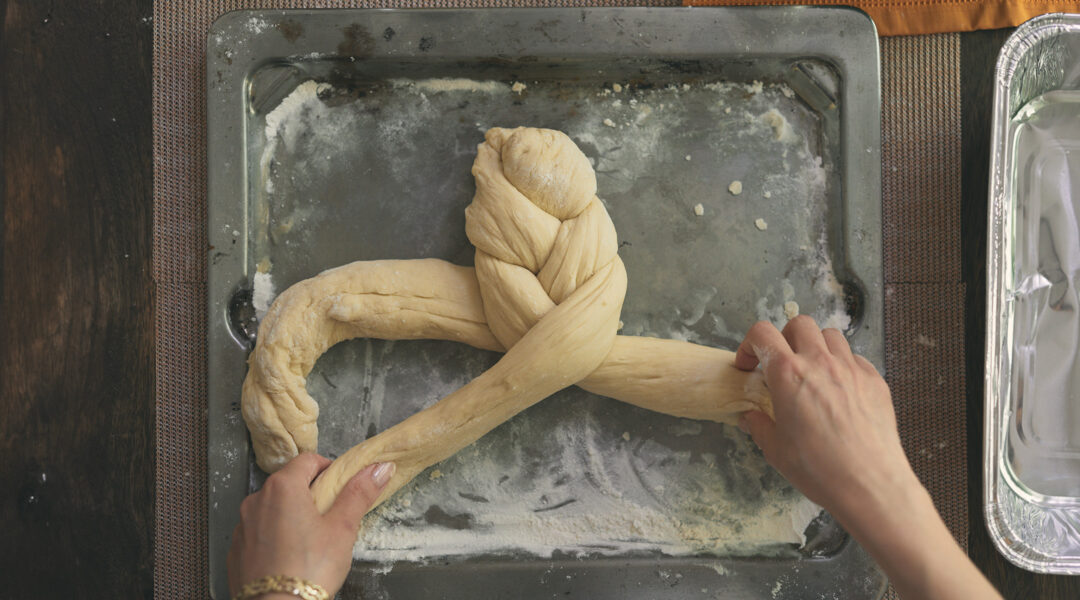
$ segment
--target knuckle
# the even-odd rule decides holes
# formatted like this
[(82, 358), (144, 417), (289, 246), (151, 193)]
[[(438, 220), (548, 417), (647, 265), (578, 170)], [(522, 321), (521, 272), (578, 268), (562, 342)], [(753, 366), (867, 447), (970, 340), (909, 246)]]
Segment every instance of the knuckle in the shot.
[(357, 499), (362, 501), (366, 504), (370, 504), (374, 499), (372, 486), (368, 485), (368, 480), (364, 478), (355, 476), (348, 481), (345, 487), (346, 492)]
[(781, 355), (773, 359), (770, 366), (774, 373), (783, 379), (788, 380), (798, 379), (801, 375), (799, 368), (798, 362), (794, 355)]
[(264, 483), (260, 491), (268, 496), (275, 497), (279, 495), (289, 487), (288, 483), (288, 479), (281, 471), (270, 476)]
[(241, 502), (240, 509), (240, 513), (242, 521), (249, 520), (254, 509), (257, 493), (248, 496)]
[(347, 532), (354, 535), (359, 529), (358, 525), (348, 518), (344, 517), (337, 517), (330, 520), (330, 527), (335, 530), (343, 532)]

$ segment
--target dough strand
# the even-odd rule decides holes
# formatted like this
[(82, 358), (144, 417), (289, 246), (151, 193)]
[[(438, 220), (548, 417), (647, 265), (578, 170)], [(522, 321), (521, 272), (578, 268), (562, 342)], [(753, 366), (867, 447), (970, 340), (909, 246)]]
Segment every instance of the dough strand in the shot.
[(505, 353), (493, 367), (437, 403), (356, 446), (338, 458), (316, 479), (313, 490), (319, 510), (325, 512), (350, 478), (370, 463), (392, 461), (399, 467), (378, 501), (383, 501), (432, 464), (438, 463), (540, 400), (570, 385), (670, 415), (730, 423), (743, 410), (758, 409), (771, 413), (771, 401), (759, 373), (736, 370), (731, 352), (679, 341), (616, 335), (626, 284), (626, 272), (618, 255), (615, 229), (596, 193), (595, 175), (584, 154), (562, 132), (529, 128), (488, 130), (472, 168), (478, 190), (466, 212), (466, 233), (476, 249), (475, 270), (435, 259), (362, 261), (332, 269), (290, 287), (275, 300), (262, 323), (242, 391), (242, 414), (248, 426), (259, 467), (270, 473), (301, 452), (317, 452), (318, 405), (305, 390), (305, 380), (318, 358), (335, 343), (354, 338), (451, 340)]

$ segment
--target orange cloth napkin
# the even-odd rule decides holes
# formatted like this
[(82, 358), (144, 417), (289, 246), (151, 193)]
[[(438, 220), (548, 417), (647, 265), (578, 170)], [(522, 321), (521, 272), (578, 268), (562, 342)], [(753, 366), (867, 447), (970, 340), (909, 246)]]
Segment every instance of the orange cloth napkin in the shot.
[(809, 1), (789, 0), (682, 0), (685, 6), (789, 5), (854, 6), (866, 12), (876, 24), (879, 34), (883, 36), (938, 33), (1014, 27), (1033, 17), (1043, 14), (1057, 12), (1080, 12), (1080, 1), (1042, 0), (850, 0), (846, 1), (826, 0)]

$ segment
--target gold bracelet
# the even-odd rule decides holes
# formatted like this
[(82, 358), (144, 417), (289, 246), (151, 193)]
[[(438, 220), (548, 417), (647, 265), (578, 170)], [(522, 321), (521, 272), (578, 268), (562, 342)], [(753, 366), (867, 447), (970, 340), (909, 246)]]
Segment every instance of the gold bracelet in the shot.
[(269, 575), (245, 584), (232, 600), (247, 600), (256, 598), (262, 594), (273, 593), (283, 593), (290, 594), (304, 600), (330, 600), (330, 595), (319, 585), (300, 578), (282, 575)]

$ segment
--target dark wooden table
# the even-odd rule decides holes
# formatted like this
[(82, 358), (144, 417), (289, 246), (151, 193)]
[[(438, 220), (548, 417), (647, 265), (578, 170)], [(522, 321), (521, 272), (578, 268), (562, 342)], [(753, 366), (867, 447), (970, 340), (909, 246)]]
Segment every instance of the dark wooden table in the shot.
[[(154, 282), (151, 275), (152, 220), (151, 73), (151, 0), (82, 0), (78, 1), (0, 0), (3, 25), (0, 35), (0, 161), (0, 212), (4, 216), (0, 237), (0, 522), (5, 540), (0, 545), (0, 598), (100, 597), (134, 598), (152, 596), (154, 465)], [(992, 71), (997, 52), (1008, 31), (965, 33), (962, 42), (964, 280), (968, 291), (966, 301), (971, 556), (1008, 598), (1080, 598), (1080, 578), (1037, 576), (1008, 565), (993, 548), (981, 519), (981, 449), (985, 223)]]

